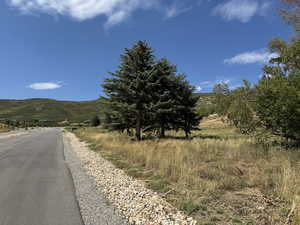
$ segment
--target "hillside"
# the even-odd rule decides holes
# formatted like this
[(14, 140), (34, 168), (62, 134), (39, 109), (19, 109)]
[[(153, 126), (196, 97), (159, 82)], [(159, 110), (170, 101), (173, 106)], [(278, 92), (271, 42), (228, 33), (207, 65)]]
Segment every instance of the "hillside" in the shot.
[[(72, 101), (59, 101), (51, 99), (38, 99), (16, 100), (0, 100), (0, 119), (21, 120), (43, 120), (58, 121), (62, 121), (67, 119), (72, 122), (79, 122), (91, 119), (95, 115), (99, 114), (104, 108), (102, 103), (104, 98), (100, 98), (100, 99), (92, 101), (84, 101), (80, 102)], [(211, 104), (212, 93), (197, 93), (196, 96), (199, 97), (199, 104), (203, 105)]]
[(100, 100), (88, 101), (81, 102), (69, 101), (60, 101), (49, 99), (30, 99), (26, 100), (0, 100), (0, 119), (30, 120), (41, 120), (62, 121), (66, 119), (76, 122), (81, 121), (88, 120), (101, 111), (101, 105)]

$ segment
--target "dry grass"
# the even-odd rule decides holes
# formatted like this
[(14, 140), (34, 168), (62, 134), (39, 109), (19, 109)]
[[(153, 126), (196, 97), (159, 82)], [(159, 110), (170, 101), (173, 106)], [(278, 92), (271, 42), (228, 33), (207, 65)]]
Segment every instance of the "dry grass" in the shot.
[[(300, 187), (300, 154), (296, 151), (288, 151), (274, 148), (267, 153), (254, 144), (254, 140), (248, 137), (240, 135), (232, 128), (208, 128), (198, 132), (192, 140), (186, 140), (170, 138), (183, 135), (179, 133), (169, 133), (169, 138), (161, 140), (156, 139), (139, 142), (132, 141), (128, 137), (116, 132), (112, 133), (97, 129), (88, 128), (76, 131), (78, 136), (93, 144), (93, 148), (115, 163), (118, 167), (126, 169), (129, 174), (144, 180), (150, 187), (163, 194), (171, 203), (191, 214), (203, 224), (283, 224), (290, 218), (287, 224), (300, 225), (299, 205)], [(297, 205), (291, 213), (292, 204)]]
[(10, 130), (10, 129), (7, 125), (3, 124), (0, 123), (0, 133), (5, 132), (11, 131)]
[(224, 128), (228, 125), (224, 122), (226, 118), (222, 118), (216, 114), (213, 114), (207, 117), (202, 120), (200, 126), (201, 124), (201, 128)]

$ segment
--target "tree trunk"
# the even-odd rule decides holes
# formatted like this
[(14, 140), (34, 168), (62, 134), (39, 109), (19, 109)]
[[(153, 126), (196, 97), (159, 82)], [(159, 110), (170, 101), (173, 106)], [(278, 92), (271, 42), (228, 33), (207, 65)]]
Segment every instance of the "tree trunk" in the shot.
[(127, 131), (127, 135), (130, 137), (132, 137), (132, 134), (130, 128), (127, 128), (126, 131)]
[(142, 113), (138, 112), (136, 120), (136, 138), (139, 142), (141, 139), (141, 114)]
[(162, 124), (160, 132), (160, 138), (165, 138), (165, 128), (164, 124)]
[(185, 136), (187, 140), (189, 138), (189, 134), (188, 130), (185, 130)]

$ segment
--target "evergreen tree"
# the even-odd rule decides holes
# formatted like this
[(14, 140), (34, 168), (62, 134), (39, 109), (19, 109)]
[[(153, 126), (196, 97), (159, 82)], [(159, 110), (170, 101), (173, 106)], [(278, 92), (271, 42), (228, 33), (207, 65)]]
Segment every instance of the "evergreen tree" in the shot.
[[(120, 119), (128, 118), (125, 122), (128, 128), (134, 122), (136, 136), (137, 140), (141, 140), (141, 133), (143, 126), (144, 128), (147, 115), (147, 106), (150, 101), (149, 96), (149, 79), (155, 63), (155, 59), (152, 50), (145, 41), (140, 41), (134, 45), (132, 49), (125, 49), (125, 55), (121, 55), (121, 64), (116, 72), (110, 74), (114, 77), (106, 79), (103, 85), (104, 90), (110, 98), (112, 109), (119, 114), (121, 114), (116, 117)], [(117, 121), (121, 123), (125, 121)]]
[(154, 67), (150, 80), (151, 84), (151, 88), (149, 94), (151, 98), (151, 101), (149, 109), (151, 113), (150, 123), (148, 127), (150, 129), (158, 131), (160, 137), (165, 137), (165, 131), (172, 128), (172, 124), (176, 114), (174, 106), (175, 102), (174, 93), (172, 93), (172, 89), (174, 85), (172, 85), (177, 75), (176, 74), (177, 70), (176, 66), (171, 64), (167, 59), (160, 59)]
[(114, 77), (106, 79), (103, 85), (104, 90), (109, 98), (109, 118), (111, 121), (109, 127), (115, 130), (126, 131), (130, 136), (132, 127), (134, 128), (137, 141), (141, 139), (141, 131), (158, 131), (160, 137), (165, 137), (165, 130), (174, 129), (183, 129), (188, 137), (192, 130), (198, 127), (200, 119), (194, 111), (197, 100), (193, 95), (194, 88), (185, 80), (185, 76), (176, 74), (177, 71), (176, 66), (172, 65), (166, 58), (156, 62), (151, 48), (144, 42), (140, 41), (130, 49), (126, 49), (125, 55), (121, 55), (121, 63), (117, 71), (110, 74)]
[(180, 75), (175, 77), (173, 84), (173, 98), (175, 99), (174, 110), (176, 114), (173, 121), (173, 127), (176, 129), (182, 129), (185, 133), (187, 139), (193, 130), (198, 130), (199, 125), (201, 118), (196, 112), (196, 106), (198, 101), (198, 97), (193, 95), (195, 88), (188, 83), (185, 79), (185, 75)]
[(101, 122), (98, 116), (96, 115), (92, 118), (91, 125), (91, 126), (96, 127), (100, 125), (101, 123)]

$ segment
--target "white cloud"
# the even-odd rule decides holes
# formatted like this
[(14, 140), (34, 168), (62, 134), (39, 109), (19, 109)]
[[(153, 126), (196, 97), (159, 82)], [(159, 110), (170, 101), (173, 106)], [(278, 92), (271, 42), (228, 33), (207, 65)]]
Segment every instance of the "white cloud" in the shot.
[(131, 16), (136, 10), (143, 9), (153, 9), (158, 11), (164, 15), (166, 19), (169, 19), (177, 16), (190, 10), (194, 7), (199, 6), (192, 0), (187, 0), (183, 1), (177, 0), (171, 0), (169, 3), (162, 0), (6, 0), (11, 6), (18, 9), (25, 14), (35, 12), (40, 12), (68, 16), (76, 20), (81, 21), (94, 18), (98, 16), (103, 16), (107, 18), (105, 25), (106, 29), (114, 25), (121, 23)]
[(224, 60), (224, 63), (229, 64), (244, 64), (263, 63), (268, 63), (270, 59), (278, 57), (279, 56), (275, 53), (271, 53), (263, 50), (257, 50), (259, 51), (254, 51), (246, 52), (239, 54), (231, 58), (227, 59)]
[(166, 17), (167, 19), (175, 17), (188, 11), (192, 9), (191, 5), (190, 7), (185, 6), (183, 3), (178, 3), (176, 0), (173, 4), (167, 7), (166, 8)]
[(28, 86), (30, 88), (36, 90), (51, 90), (59, 88), (63, 86), (61, 82), (56, 83), (52, 82), (42, 82), (40, 83), (34, 83)]
[(199, 92), (204, 90), (207, 91), (211, 91), (215, 85), (219, 83), (223, 83), (228, 84), (230, 89), (231, 89), (238, 84), (231, 84), (233, 83), (237, 83), (232, 81), (234, 81), (234, 79), (226, 78), (222, 77), (222, 78), (219, 77), (214, 80), (210, 81), (206, 81), (200, 82), (200, 84), (196, 86), (196, 91), (200, 91)]
[(15, 7), (23, 12), (30, 12), (39, 11), (51, 14), (67, 15), (79, 21), (90, 19), (101, 15), (107, 17), (107, 21), (106, 26), (109, 26), (117, 24), (123, 21), (131, 15), (134, 10), (152, 8), (156, 6), (160, 0), (7, 0), (11, 6)]
[(246, 0), (230, 0), (228, 1), (220, 4), (216, 6), (213, 12), (214, 15), (218, 15), (228, 21), (234, 20), (238, 20), (244, 23), (246, 23), (250, 21), (256, 14), (260, 15), (265, 14), (265, 13), (271, 5), (268, 1)]
[(196, 91), (200, 91), (199, 92), (203, 90), (204, 89), (200, 86), (197, 86), (196, 89)]

